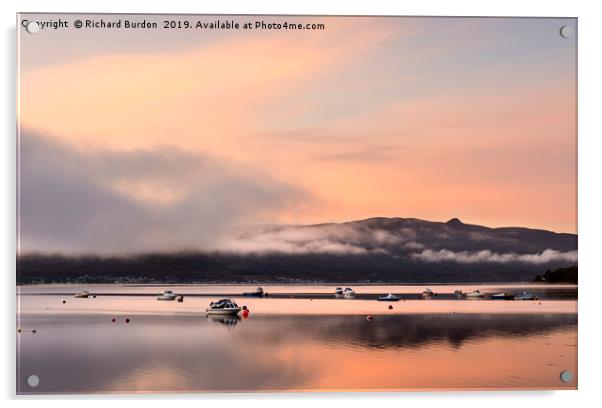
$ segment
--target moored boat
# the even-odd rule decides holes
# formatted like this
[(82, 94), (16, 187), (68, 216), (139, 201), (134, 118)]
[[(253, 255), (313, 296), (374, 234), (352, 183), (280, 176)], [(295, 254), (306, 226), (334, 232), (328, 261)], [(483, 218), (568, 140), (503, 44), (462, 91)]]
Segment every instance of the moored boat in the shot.
[(483, 298), (483, 294), (478, 290), (474, 290), (472, 291), (465, 294), (467, 295), (465, 295), (467, 299), (481, 299)]
[(355, 292), (352, 288), (345, 288), (345, 290), (343, 292), (343, 296), (346, 298), (354, 298), (356, 293)]
[(391, 293), (385, 296), (378, 297), (378, 301), (399, 301), (400, 299), (400, 297), (392, 294)]
[(155, 299), (160, 300), (164, 300), (171, 301), (175, 300), (177, 296), (176, 295), (173, 291), (169, 290), (165, 290), (163, 294), (156, 297), (158, 298)]
[(421, 297), (424, 299), (432, 298), (434, 296), (434, 292), (429, 288), (427, 288), (421, 293)]
[(501, 293), (495, 294), (491, 296), (491, 299), (496, 300), (513, 300), (515, 297), (512, 293), (508, 292), (503, 292)]
[(88, 298), (90, 295), (91, 294), (87, 291), (81, 291), (83, 292), (76, 293), (74, 296), (74, 298)]
[(241, 311), (241, 307), (236, 304), (234, 300), (226, 298), (227, 299), (221, 299), (215, 302), (211, 302), (208, 308), (206, 308), (207, 315), (237, 315)]
[(538, 300), (538, 298), (535, 294), (524, 291), (522, 293), (514, 297), (515, 300)]
[(243, 292), (243, 296), (244, 296), (263, 297), (265, 293), (264, 292), (263, 288), (259, 287), (258, 286), (254, 292)]

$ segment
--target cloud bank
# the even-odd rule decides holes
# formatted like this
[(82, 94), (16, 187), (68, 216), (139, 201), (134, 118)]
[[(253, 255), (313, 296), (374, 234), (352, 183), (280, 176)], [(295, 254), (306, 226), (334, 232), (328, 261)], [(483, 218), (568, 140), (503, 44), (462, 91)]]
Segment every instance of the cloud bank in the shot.
[(453, 262), (466, 264), (483, 263), (518, 263), (543, 264), (560, 261), (569, 262), (577, 262), (577, 251), (565, 251), (565, 252), (547, 249), (540, 253), (525, 254), (511, 253), (497, 253), (489, 250), (473, 251), (464, 251), (456, 252), (444, 249), (437, 251), (426, 249), (421, 252), (412, 254), (410, 258), (426, 262)]
[(19, 245), (20, 251), (126, 253), (158, 250), (162, 251), (209, 248), (231, 225), (261, 221), (266, 214), (310, 199), (303, 191), (279, 181), (261, 172), (203, 154), (185, 152), (174, 148), (159, 148), (118, 151), (80, 148), (27, 131), (21, 133), (19, 167)]
[(412, 231), (399, 231), (396, 235), (381, 229), (372, 230), (358, 227), (347, 224), (324, 224), (312, 226), (274, 226), (251, 228), (243, 230), (219, 242), (217, 247), (221, 251), (248, 254), (278, 253), (299, 254), (329, 254), (338, 255), (389, 254), (390, 247), (421, 248), (420, 244), (412, 241)]

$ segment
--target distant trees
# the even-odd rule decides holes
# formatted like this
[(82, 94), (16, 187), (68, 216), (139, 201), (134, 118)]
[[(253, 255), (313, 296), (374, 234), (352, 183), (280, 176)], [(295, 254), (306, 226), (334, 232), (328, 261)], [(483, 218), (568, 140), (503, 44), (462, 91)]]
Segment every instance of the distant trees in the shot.
[(543, 275), (537, 275), (533, 282), (561, 283), (569, 283), (578, 284), (578, 269), (577, 265), (569, 267), (552, 270), (548, 269)]

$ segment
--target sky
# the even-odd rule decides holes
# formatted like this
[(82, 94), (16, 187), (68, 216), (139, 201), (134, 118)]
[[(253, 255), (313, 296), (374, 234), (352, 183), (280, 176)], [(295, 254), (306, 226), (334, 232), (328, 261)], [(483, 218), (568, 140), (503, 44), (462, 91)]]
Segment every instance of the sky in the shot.
[[(100, 252), (190, 249), (203, 249), (231, 228), (260, 224), (304, 224), (347, 221), (375, 217), (411, 217), (442, 222), (457, 216), (464, 222), (490, 226), (521, 226), (576, 233), (576, 39), (560, 37), (559, 28), (565, 24), (577, 29), (575, 19), (364, 17), (239, 17), (228, 18), (243, 24), (248, 21), (323, 23), (325, 30), (138, 30), (44, 29), (34, 35), (19, 31), (19, 251)], [(224, 16), (121, 16), (94, 16), (95, 21), (122, 19), (156, 21), (179, 19), (209, 22)], [(86, 19), (90, 16), (21, 14), (21, 18), (38, 21)]]

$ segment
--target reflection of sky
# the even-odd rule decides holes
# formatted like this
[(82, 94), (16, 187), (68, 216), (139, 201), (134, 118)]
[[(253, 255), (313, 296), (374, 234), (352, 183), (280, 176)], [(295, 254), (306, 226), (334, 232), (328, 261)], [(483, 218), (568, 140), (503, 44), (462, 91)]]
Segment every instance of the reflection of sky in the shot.
[[(41, 378), (39, 392), (166, 391), (306, 389), (376, 389), (451, 388), (455, 389), (510, 388), (561, 388), (557, 373), (564, 368), (576, 372), (576, 315), (442, 316), (424, 315), (388, 316), (368, 323), (362, 316), (313, 316), (251, 317), (231, 327), (200, 317), (137, 316), (127, 325), (121, 319), (113, 324), (108, 317), (87, 315), (37, 318), (32, 316), (25, 319), (22, 326), (25, 330), (20, 335), (20, 379), (34, 372)], [(27, 331), (36, 326), (35, 335)], [(575, 382), (564, 387), (575, 387)]]
[[(562, 39), (557, 31), (562, 24), (576, 25), (575, 19), (527, 18), (402, 18), (264, 17), (269, 21), (324, 22), (326, 31), (252, 31), (246, 32), (183, 30), (44, 30), (34, 36), (19, 30), (21, 76), (19, 118), (23, 138), (53, 151), (43, 162), (35, 151), (22, 156), (21, 165), (47, 169), (48, 185), (68, 185), (62, 195), (73, 197), (73, 205), (62, 212), (101, 223), (109, 232), (124, 224), (117, 216), (99, 220), (101, 216), (123, 213), (131, 232), (150, 225), (161, 231), (139, 231), (138, 236), (163, 238), (143, 245), (133, 237), (123, 237), (134, 250), (158, 249), (168, 241), (186, 247), (199, 245), (189, 238), (208, 230), (189, 224), (190, 217), (206, 223), (219, 219), (222, 225), (340, 221), (378, 216), (402, 216), (442, 220), (458, 217), (467, 222), (496, 226), (517, 225), (572, 232), (576, 231), (575, 68), (576, 38)], [(22, 211), (22, 246), (27, 250), (109, 250), (110, 236), (94, 236), (95, 248), (78, 248), (77, 237), (101, 234), (94, 223), (79, 223), (81, 231), (62, 231), (61, 226), (35, 220), (56, 198), (41, 190), (23, 174), (22, 192), (39, 191)], [(55, 162), (94, 163), (107, 156), (116, 161), (129, 161), (133, 153), (152, 163), (169, 163), (181, 178), (165, 181), (148, 168), (148, 177), (93, 168), (80, 172), (55, 167)], [(178, 166), (183, 151), (189, 160), (220, 162), (210, 170), (212, 184), (197, 174), (202, 168)], [(78, 205), (77, 198), (93, 190), (101, 192), (98, 204)], [(198, 197), (217, 196), (208, 209)], [(244, 204), (237, 196), (242, 193), (249, 198)], [(223, 232), (212, 226), (210, 236)], [(162, 15), (146, 18), (163, 21)], [(233, 177), (238, 186), (230, 191)], [(226, 198), (216, 195), (226, 189)]]

